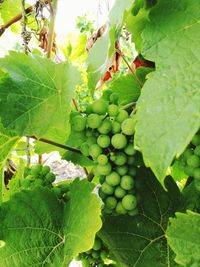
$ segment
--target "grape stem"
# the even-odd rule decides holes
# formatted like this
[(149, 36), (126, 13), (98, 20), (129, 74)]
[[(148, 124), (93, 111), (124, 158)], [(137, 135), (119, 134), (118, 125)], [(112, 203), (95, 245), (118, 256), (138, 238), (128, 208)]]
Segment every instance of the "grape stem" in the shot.
[(53, 41), (54, 30), (55, 20), (57, 9), (57, 2), (58, 2), (57, 0), (53, 0), (51, 4), (51, 0), (48, 0), (48, 2), (50, 9), (50, 20), (48, 36), (47, 53), (47, 58), (50, 58), (51, 56), (52, 47)]
[(122, 110), (127, 109), (131, 107), (134, 107), (136, 103), (137, 102), (133, 102), (129, 103), (121, 107), (120, 109), (124, 109)]

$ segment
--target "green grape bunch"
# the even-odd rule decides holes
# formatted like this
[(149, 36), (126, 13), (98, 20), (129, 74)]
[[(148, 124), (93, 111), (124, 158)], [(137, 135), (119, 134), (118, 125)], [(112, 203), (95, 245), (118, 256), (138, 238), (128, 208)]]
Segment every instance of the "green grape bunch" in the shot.
[(33, 189), (37, 187), (43, 187), (47, 188), (53, 192), (60, 201), (67, 202), (69, 199), (70, 193), (69, 188), (69, 184), (64, 183), (56, 186), (54, 184), (56, 178), (55, 174), (52, 173), (49, 166), (42, 166), (41, 164), (37, 164), (35, 165), (34, 165), (30, 168), (26, 169), (24, 179), (21, 180), (21, 188), (24, 189), (29, 190)]
[(95, 239), (92, 249), (83, 253), (79, 254), (76, 260), (81, 261), (83, 267), (99, 267), (110, 266), (112, 265), (107, 263), (113, 263), (113, 261), (110, 254), (109, 255), (109, 251), (105, 246), (100, 238), (96, 236)]
[(133, 116), (126, 110), (119, 107), (116, 103), (116, 99), (111, 93), (110, 97), (106, 92), (104, 96), (87, 106), (85, 113), (78, 113), (72, 117), (71, 123), (72, 131), (83, 133), (85, 137), (85, 141), (81, 144), (80, 149), (83, 155), (92, 158), (94, 164), (93, 169), (93, 173), (97, 178), (98, 176), (101, 186), (99, 190), (99, 195), (102, 199), (105, 205), (104, 212), (111, 214), (126, 214), (133, 215), (137, 214), (137, 200), (135, 188), (135, 180), (137, 168), (141, 163), (141, 156), (134, 148), (133, 142), (135, 122)]
[(182, 170), (189, 176), (194, 178), (194, 182), (196, 189), (200, 191), (200, 129), (194, 136), (191, 141), (191, 142), (181, 156), (180, 155), (179, 161), (179, 165)]

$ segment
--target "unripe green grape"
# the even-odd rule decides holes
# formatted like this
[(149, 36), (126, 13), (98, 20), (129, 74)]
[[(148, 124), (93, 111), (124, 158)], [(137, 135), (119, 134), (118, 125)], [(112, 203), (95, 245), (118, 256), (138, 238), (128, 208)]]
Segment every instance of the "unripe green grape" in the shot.
[(115, 209), (118, 214), (123, 214), (123, 215), (127, 214), (126, 208), (125, 210), (124, 208), (121, 201), (117, 203), (116, 209)]
[(98, 156), (97, 160), (100, 165), (104, 165), (108, 163), (108, 159), (106, 155), (104, 154), (102, 154)]
[(121, 123), (129, 117), (129, 115), (127, 111), (123, 110), (119, 110), (119, 111), (116, 117), (116, 122), (117, 120), (120, 124)]
[(187, 166), (184, 168), (184, 172), (189, 176), (193, 176), (194, 168), (189, 166)]
[(42, 165), (36, 165), (31, 169), (30, 174), (35, 177), (39, 176), (42, 170)]
[(120, 133), (121, 129), (121, 124), (119, 122), (115, 121), (113, 121), (112, 124), (112, 132), (113, 134)]
[(94, 175), (95, 176), (99, 176), (100, 174), (98, 172), (98, 167), (97, 169), (98, 165), (94, 165), (92, 168), (92, 172)]
[(118, 95), (116, 93), (112, 93), (110, 96), (110, 102), (114, 104), (117, 104), (118, 100)]
[(105, 114), (107, 111), (108, 106), (106, 102), (102, 99), (98, 99), (100, 100), (96, 100), (92, 103), (92, 107), (93, 113), (95, 113), (101, 115)]
[(34, 183), (34, 187), (43, 186), (44, 183), (43, 180), (36, 178), (38, 179), (35, 179)]
[(115, 209), (116, 205), (117, 205), (117, 201), (115, 197), (111, 196), (110, 196), (106, 198), (105, 203), (108, 208), (112, 210)]
[(104, 134), (108, 134), (112, 129), (112, 125), (110, 121), (108, 120), (104, 120), (100, 126), (99, 128), (98, 126), (98, 129), (99, 133)]
[(31, 180), (26, 178), (20, 181), (21, 183), (21, 187), (25, 188), (26, 189), (30, 187), (31, 185)]
[(92, 249), (93, 247), (93, 250), (97, 251), (101, 249), (102, 245), (102, 241), (98, 238), (96, 236)]
[(97, 171), (99, 174), (100, 175), (107, 175), (111, 172), (112, 168), (110, 163), (108, 163), (104, 165), (97, 165)]
[(109, 209), (108, 207), (104, 206), (103, 213), (104, 213), (109, 215), (113, 213), (113, 210)]
[(76, 115), (78, 116), (74, 116), (72, 119), (71, 124), (73, 130), (79, 132), (83, 131), (85, 129), (86, 125), (86, 121), (87, 121), (86, 117), (80, 116), (82, 115)]
[(85, 157), (89, 156), (89, 147), (87, 143), (86, 142), (82, 144), (80, 148), (81, 153), (85, 156), (87, 156)]
[(101, 186), (98, 191), (99, 196), (102, 200), (106, 199), (107, 196), (108, 195), (103, 192)]
[(110, 95), (114, 92), (112, 90), (108, 89), (104, 90), (103, 93), (102, 98), (105, 100), (109, 101), (110, 99)]
[(107, 195), (112, 195), (114, 192), (114, 188), (106, 183), (105, 181), (104, 184), (103, 182), (101, 189), (102, 187), (102, 192), (106, 194)]
[(85, 112), (88, 114), (91, 114), (92, 112), (92, 105), (87, 105)]
[(88, 259), (82, 259), (82, 267), (90, 267), (90, 263)]
[(132, 177), (128, 175), (124, 175), (123, 177), (122, 175), (120, 186), (125, 190), (129, 190), (133, 188), (134, 186), (134, 181)]
[(108, 252), (106, 250), (102, 250), (100, 253), (100, 256), (103, 261), (105, 261), (106, 260), (108, 256)]
[(129, 118), (125, 119), (122, 123), (121, 128), (123, 133), (129, 136), (134, 134), (135, 124), (134, 119), (132, 118)]
[(130, 211), (128, 211), (128, 215), (133, 216), (137, 215), (138, 213), (138, 209), (136, 208)]
[(113, 163), (116, 159), (116, 154), (112, 152), (110, 154), (110, 161), (113, 161)]
[(126, 191), (119, 186), (117, 186), (115, 190), (114, 195), (118, 198), (123, 198), (125, 196), (126, 192)]
[(136, 171), (137, 171), (135, 167), (133, 166), (129, 166), (128, 171), (128, 175), (132, 176), (132, 177), (136, 175)]
[(110, 144), (110, 137), (107, 135), (100, 135), (97, 140), (98, 145), (103, 148), (107, 148)]
[(193, 172), (193, 177), (196, 179), (200, 180), (200, 168), (195, 168)]
[(51, 170), (49, 166), (43, 166), (41, 173), (41, 175), (46, 176)]
[(98, 144), (94, 144), (90, 146), (89, 150), (89, 154), (93, 159), (97, 158), (101, 153), (102, 155), (102, 149)]
[(120, 175), (116, 172), (111, 172), (110, 174), (106, 176), (106, 183), (112, 186), (117, 186), (120, 182)]
[(182, 155), (183, 158), (187, 160), (192, 154), (193, 156), (193, 151), (189, 148), (187, 148)]
[(119, 133), (114, 135), (113, 134), (111, 141), (112, 146), (117, 149), (121, 149), (125, 147), (127, 144), (127, 140), (125, 135)]
[(88, 145), (89, 146), (94, 145), (92, 144), (96, 144), (96, 140), (97, 141), (95, 136), (91, 136), (89, 137), (88, 137), (86, 142)]
[(124, 151), (127, 155), (131, 156), (135, 155), (137, 151), (134, 149), (133, 143), (127, 143), (129, 144), (125, 147)]
[(187, 160), (188, 167), (189, 166), (195, 168), (199, 167), (200, 165), (200, 158), (198, 156), (194, 155), (190, 156)]
[(196, 146), (196, 148), (194, 150), (194, 154), (198, 156), (200, 156), (200, 145)]
[(129, 194), (125, 196), (124, 196), (122, 200), (122, 205), (124, 208), (125, 209), (129, 211), (133, 210), (135, 209), (137, 205), (137, 201), (135, 196)]
[(119, 166), (121, 166), (125, 164), (127, 160), (127, 156), (122, 152), (117, 152), (116, 155), (116, 159), (115, 157), (114, 163)]
[(132, 165), (134, 164), (136, 160), (134, 156), (129, 156), (127, 160), (127, 164)]
[(110, 104), (108, 107), (108, 113), (110, 117), (114, 117), (117, 116), (118, 112), (118, 106), (114, 104)]
[(56, 177), (53, 173), (49, 172), (51, 173), (48, 173), (45, 177), (45, 182), (49, 184), (53, 183), (55, 181)]
[(127, 165), (123, 165), (121, 166), (117, 166), (116, 170), (119, 174), (119, 175), (123, 176), (123, 175), (127, 174), (128, 170), (128, 166)]
[(200, 134), (196, 134), (192, 139), (191, 143), (196, 146), (200, 145)]
[(101, 117), (97, 114), (90, 114), (87, 119), (88, 128), (89, 127), (93, 129), (97, 129), (101, 125), (102, 121)]

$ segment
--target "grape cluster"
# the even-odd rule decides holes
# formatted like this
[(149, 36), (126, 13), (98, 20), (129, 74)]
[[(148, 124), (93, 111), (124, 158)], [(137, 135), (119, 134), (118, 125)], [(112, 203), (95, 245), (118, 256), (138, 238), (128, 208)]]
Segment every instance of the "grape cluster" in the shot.
[(99, 190), (99, 194), (105, 205), (104, 211), (107, 213), (118, 214), (124, 214), (135, 215), (137, 212), (137, 202), (135, 188), (135, 180), (138, 153), (134, 149), (133, 144), (134, 124), (134, 120), (127, 110), (121, 109), (110, 100), (115, 101), (115, 99), (112, 94), (108, 102), (102, 98), (94, 101), (92, 104), (88, 105), (85, 113), (77, 113), (72, 117), (71, 122), (72, 129), (73, 131), (85, 134), (85, 141), (81, 144), (80, 149), (83, 155), (91, 157), (94, 161), (93, 174), (99, 178), (101, 185)]
[(194, 178), (194, 181), (196, 189), (200, 191), (200, 130), (193, 138), (188, 146), (181, 156), (179, 160), (179, 165), (182, 170), (189, 176)]
[(93, 266), (97, 267), (112, 266), (110, 265), (105, 265), (105, 262), (110, 262), (111, 260), (108, 249), (106, 248), (100, 238), (96, 237), (95, 240), (93, 247), (89, 251), (79, 254), (79, 257), (78, 255), (77, 260), (81, 261), (83, 267), (89, 267)]
[(24, 189), (33, 189), (37, 187), (45, 187), (50, 189), (57, 197), (59, 199), (65, 202), (69, 199), (70, 192), (69, 191), (69, 184), (64, 183), (57, 186), (53, 186), (53, 184), (56, 178), (54, 174), (51, 171), (49, 166), (43, 166), (40, 164), (36, 164), (38, 165), (35, 165), (30, 168), (26, 169), (25, 174), (25, 178), (21, 180), (21, 187)]

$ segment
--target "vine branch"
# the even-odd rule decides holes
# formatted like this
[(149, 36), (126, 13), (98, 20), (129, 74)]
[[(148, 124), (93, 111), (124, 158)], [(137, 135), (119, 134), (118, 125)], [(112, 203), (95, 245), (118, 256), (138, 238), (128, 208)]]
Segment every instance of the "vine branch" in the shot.
[(51, 0), (48, 0), (48, 2), (50, 9), (50, 20), (48, 36), (47, 54), (47, 58), (50, 58), (51, 56), (52, 47), (53, 43), (53, 38), (54, 32), (55, 20), (57, 9), (57, 0), (53, 0), (51, 4)]

